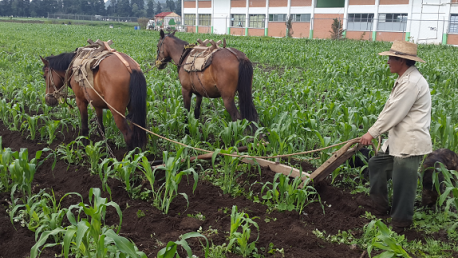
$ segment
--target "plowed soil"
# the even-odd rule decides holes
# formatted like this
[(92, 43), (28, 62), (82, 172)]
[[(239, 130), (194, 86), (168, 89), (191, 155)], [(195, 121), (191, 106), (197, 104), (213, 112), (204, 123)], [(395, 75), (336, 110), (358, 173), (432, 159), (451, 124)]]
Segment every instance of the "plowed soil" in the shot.
[[(360, 216), (370, 209), (357, 205), (356, 198), (370, 198), (362, 195), (351, 195), (348, 190), (339, 189), (326, 182), (316, 186), (324, 206), (324, 211), (319, 203), (312, 203), (305, 208), (302, 214), (295, 212), (268, 212), (267, 206), (256, 203), (243, 197), (233, 197), (223, 194), (221, 189), (204, 180), (200, 180), (194, 194), (192, 190), (193, 179), (183, 179), (178, 191), (189, 195), (189, 205), (187, 209), (185, 198), (178, 197), (173, 201), (168, 216), (152, 206), (151, 202), (130, 199), (121, 182), (113, 179), (109, 181), (112, 192), (112, 200), (120, 206), (123, 213), (121, 235), (134, 241), (140, 250), (146, 253), (148, 257), (156, 257), (157, 252), (169, 242), (178, 240), (180, 235), (197, 230), (201, 227), (204, 231), (210, 229), (217, 229), (218, 234), (207, 235), (209, 240), (218, 245), (228, 242), (227, 238), (230, 227), (230, 212), (233, 205), (237, 206), (239, 211), (244, 211), (259, 224), (260, 235), (257, 243), (258, 253), (268, 257), (282, 257), (281, 253), (268, 254), (269, 244), (273, 244), (275, 248), (284, 250), (284, 257), (340, 257), (362, 257), (364, 250), (342, 244), (332, 244), (318, 238), (311, 232), (316, 229), (332, 234), (351, 229), (359, 236), (362, 232), (362, 227), (370, 221)], [(35, 193), (44, 188), (49, 190), (53, 189), (58, 199), (67, 192), (77, 192), (84, 196), (84, 203), (89, 203), (87, 196), (90, 188), (102, 188), (101, 181), (98, 175), (91, 175), (88, 166), (69, 165), (60, 159), (52, 171), (52, 160), (47, 160), (38, 169), (33, 184)], [(12, 225), (6, 211), (10, 197), (8, 193), (2, 193), (1, 197), (0, 214), (0, 258), (13, 258), (28, 257), (31, 248), (35, 242), (34, 232), (22, 227), (18, 224)], [(69, 143), (77, 137), (77, 132), (62, 132), (50, 147), (45, 143), (29, 140), (19, 132), (9, 131), (0, 121), (0, 134), (3, 139), (3, 146), (17, 150), (28, 147), (30, 159), (35, 156), (35, 152), (46, 147), (54, 149), (62, 142)], [(263, 182), (272, 181), (275, 173), (267, 169), (262, 170), (261, 175), (254, 169), (250, 173), (242, 175), (251, 182)], [(106, 218), (106, 225), (117, 225), (119, 220), (115, 210), (109, 207)], [(203, 257), (201, 245), (197, 239), (188, 241), (196, 256)], [(42, 252), (41, 257), (55, 257), (55, 253), (60, 254), (60, 246)], [(66, 197), (61, 207), (67, 207), (80, 202), (77, 197)], [(406, 231), (406, 237), (410, 240), (423, 238), (416, 231)], [(188, 214), (200, 213), (206, 217), (204, 221), (188, 216)], [(117, 150), (112, 146), (118, 159), (121, 160), (126, 150)], [(252, 241), (256, 236), (256, 229), (252, 227)], [(137, 211), (142, 211), (146, 216), (137, 216)], [(227, 257), (240, 257), (230, 253)], [(98, 137), (92, 136), (93, 141)], [(110, 197), (106, 193), (103, 197)]]

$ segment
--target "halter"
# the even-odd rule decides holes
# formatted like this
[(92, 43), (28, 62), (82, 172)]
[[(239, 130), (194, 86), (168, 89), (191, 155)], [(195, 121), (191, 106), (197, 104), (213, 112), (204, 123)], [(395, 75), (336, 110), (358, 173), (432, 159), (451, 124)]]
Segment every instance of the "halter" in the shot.
[[(66, 90), (66, 81), (64, 81), (64, 85), (59, 89), (57, 89), (54, 79), (53, 74), (53, 69), (49, 67), (44, 68), (47, 69), (48, 69), (48, 75), (46, 79), (46, 81), (47, 85), (51, 85), (54, 89), (54, 92), (45, 94), (45, 97), (52, 96), (56, 99), (61, 103), (62, 103), (62, 99), (64, 99), (66, 100), (68, 93)], [(65, 79), (56, 72), (57, 75), (60, 80), (64, 80)]]
[(166, 36), (163, 36), (165, 37), (161, 39), (159, 43), (159, 45), (157, 49), (157, 56), (155, 64), (157, 68), (162, 65), (168, 62), (170, 62), (171, 58), (164, 58), (160, 60), (158, 60), (161, 53), (164, 53), (163, 48), (163, 42)]

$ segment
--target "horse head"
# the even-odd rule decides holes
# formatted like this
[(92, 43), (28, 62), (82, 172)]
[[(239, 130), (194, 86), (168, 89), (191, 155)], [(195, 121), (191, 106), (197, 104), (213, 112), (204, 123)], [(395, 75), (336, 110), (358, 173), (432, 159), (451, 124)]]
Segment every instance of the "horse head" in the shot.
[(57, 56), (50, 56), (44, 58), (40, 56), (40, 58), (44, 65), (42, 69), (43, 73), (43, 77), (46, 83), (46, 90), (45, 101), (47, 105), (53, 107), (57, 105), (59, 101), (62, 97), (62, 91), (67, 87), (64, 87), (64, 79), (66, 71), (75, 53), (64, 53)]
[(171, 61), (172, 57), (171, 56), (171, 52), (169, 48), (170, 48), (171, 42), (167, 41), (172, 40), (171, 36), (175, 36), (174, 35), (176, 31), (173, 31), (173, 32), (169, 34), (165, 34), (163, 30), (161, 28), (160, 33), (160, 39), (157, 45), (157, 50), (156, 67), (159, 69), (164, 69), (167, 65), (167, 63)]

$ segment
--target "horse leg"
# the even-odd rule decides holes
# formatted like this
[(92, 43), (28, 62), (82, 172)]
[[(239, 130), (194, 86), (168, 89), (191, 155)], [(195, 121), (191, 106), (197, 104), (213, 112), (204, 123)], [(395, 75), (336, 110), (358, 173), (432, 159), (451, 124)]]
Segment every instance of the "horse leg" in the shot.
[[(89, 132), (88, 121), (88, 113), (87, 109), (88, 103), (85, 101), (79, 100), (77, 97), (76, 99), (76, 103), (78, 107), (80, 113), (81, 121), (81, 127), (80, 132), (82, 136), (84, 136), (88, 137)], [(84, 140), (82, 141), (84, 145), (88, 145), (89, 143), (90, 142), (86, 139), (82, 139)]]
[(239, 112), (236, 107), (233, 97), (225, 97), (227, 98), (223, 98), (224, 105), (226, 109), (229, 113), (231, 115), (232, 121), (236, 121), (237, 119), (241, 119), (241, 116)]
[(200, 113), (201, 109), (200, 111), (202, 100), (202, 96), (200, 94), (196, 94), (196, 105), (194, 111), (194, 115), (197, 120), (200, 116)]
[[(129, 126), (127, 122), (127, 120), (110, 108), (111, 111), (113, 115), (113, 117), (118, 128), (121, 132), (123, 136), (127, 146), (129, 150), (132, 150), (133, 148), (131, 141), (131, 139), (133, 135), (133, 131)], [(116, 109), (119, 110), (122, 114), (122, 110), (124, 109)]]
[[(190, 111), (191, 102), (192, 92), (183, 88), (182, 89), (182, 93), (184, 104), (184, 106), (187, 111), (185, 117), (185, 124), (187, 125), (188, 123), (188, 114)], [(186, 125), (185, 132), (185, 134), (189, 134), (189, 130), (187, 126)]]
[(105, 129), (104, 130), (103, 119), (103, 109), (99, 108), (95, 108), (96, 110), (97, 119), (99, 132), (102, 137), (104, 137)]

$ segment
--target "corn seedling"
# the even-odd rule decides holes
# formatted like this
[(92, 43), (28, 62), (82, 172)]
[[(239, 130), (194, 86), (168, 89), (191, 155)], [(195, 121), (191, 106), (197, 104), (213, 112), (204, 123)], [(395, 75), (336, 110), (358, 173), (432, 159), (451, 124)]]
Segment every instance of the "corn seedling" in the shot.
[(10, 114), (12, 118), (12, 119), (8, 126), (11, 131), (19, 131), (21, 127), (22, 119), (23, 116), (20, 110), (20, 109), (19, 105), (15, 104), (14, 104), (12, 108), (8, 111), (12, 112)]
[(0, 135), (0, 152), (1, 150), (0, 157), (0, 182), (1, 184), (0, 189), (5, 192), (10, 192), (11, 189), (13, 185), (11, 181), (10, 175), (8, 171), (10, 165), (14, 159), (13, 151), (9, 148), (2, 149), (2, 138)]
[(36, 134), (38, 126), (38, 122), (40, 118), (40, 116), (30, 116), (26, 114), (23, 115), (26, 117), (26, 121), (24, 121), (21, 127), (21, 128), (24, 127), (29, 131), (31, 140), (35, 140), (36, 138)]
[[(118, 205), (113, 202), (107, 202), (106, 198), (101, 197), (100, 189), (96, 188), (91, 188), (89, 192), (89, 199), (92, 206), (87, 205), (82, 202), (77, 205), (70, 206), (67, 212), (67, 218), (72, 225), (65, 228), (60, 227), (53, 230), (43, 232), (37, 242), (32, 248), (30, 253), (30, 257), (34, 258), (38, 256), (39, 248), (44, 244), (44, 248), (54, 246), (59, 244), (63, 246), (63, 251), (64, 257), (69, 258), (70, 248), (77, 256), (82, 255), (86, 257), (104, 258), (107, 257), (140, 257), (144, 258), (147, 256), (142, 252), (138, 251), (137, 247), (129, 240), (118, 235), (122, 222), (122, 213)], [(105, 219), (106, 209), (109, 205), (115, 208), (120, 219), (117, 232), (102, 225), (102, 221)], [(63, 235), (63, 241), (59, 243), (45, 244), (49, 236), (54, 236), (57, 235)], [(71, 209), (77, 208), (78, 217), (76, 220)], [(86, 218), (80, 218), (81, 211), (85, 213)]]
[[(458, 172), (453, 170), (448, 170), (443, 163), (439, 163), (438, 172), (435, 172), (433, 176), (433, 182), (435, 186), (436, 190), (440, 196), (438, 202), (439, 207), (446, 203), (445, 210), (445, 214), (455, 219), (452, 220), (458, 220), (458, 215), (455, 213), (458, 208), (458, 185), (457, 181), (458, 177)], [(450, 233), (454, 232), (458, 225), (458, 221), (446, 230)], [(443, 180), (441, 183), (439, 174), (443, 175), (442, 176)]]
[(131, 197), (135, 195), (140, 189), (132, 186), (133, 180), (132, 178), (138, 166), (138, 164), (144, 155), (143, 153), (139, 154), (133, 154), (138, 150), (134, 149), (127, 154), (123, 159), (123, 160), (119, 162), (115, 162), (113, 165), (115, 172), (116, 170), (116, 175), (124, 184), (126, 190)]
[(261, 194), (267, 205), (272, 206), (277, 209), (281, 211), (287, 210), (290, 211), (295, 210), (300, 213), (301, 213), (305, 206), (317, 200), (311, 197), (318, 196), (318, 200), (321, 204), (321, 201), (319, 195), (314, 187), (307, 184), (311, 181), (308, 178), (304, 183), (304, 188), (300, 189), (299, 186), (304, 182), (299, 178), (295, 178), (290, 184), (290, 177), (286, 176), (281, 173), (276, 174), (272, 183), (268, 182), (264, 184), (261, 190)]
[(48, 138), (47, 143), (48, 144), (52, 144), (52, 143), (57, 136), (56, 133), (57, 129), (59, 128), (60, 122), (59, 120), (55, 120), (49, 119), (46, 123), (45, 127), (41, 128), (43, 129), (44, 128)]
[[(236, 178), (237, 178), (236, 174), (237, 168), (241, 158), (229, 156), (224, 155), (222, 158), (224, 163), (223, 174), (219, 181), (220, 186), (222, 189), (224, 194), (231, 193), (236, 186)], [(231, 147), (226, 150), (222, 150), (218, 149), (213, 153), (212, 158), (212, 164), (215, 168), (215, 159), (219, 153), (225, 153), (230, 154), (238, 149)]]
[(178, 187), (181, 181), (183, 176), (192, 174), (194, 179), (193, 192), (196, 189), (198, 181), (198, 175), (193, 168), (189, 168), (180, 172), (181, 160), (180, 156), (184, 149), (185, 148), (180, 148), (175, 157), (169, 157), (168, 152), (164, 152), (163, 157), (164, 162), (165, 160), (165, 166), (160, 166), (154, 170), (153, 174), (155, 174), (158, 169), (165, 171), (165, 181), (159, 188), (155, 194), (154, 192), (153, 204), (155, 206), (166, 214), (168, 214), (169, 209), (172, 202), (179, 194), (183, 196), (186, 200), (189, 206), (188, 198), (187, 194), (183, 193), (178, 193)]
[[(94, 145), (92, 141), (91, 140), (89, 144), (85, 146), (85, 152), (89, 159), (90, 163), (90, 165), (91, 173), (96, 174), (97, 174), (99, 166), (100, 161), (105, 155), (106, 157), (106, 152), (102, 151), (103, 143), (105, 142), (100, 141), (95, 143)], [(80, 138), (81, 137), (77, 138), (80, 139)]]
[[(257, 248), (254, 246), (259, 238), (259, 228), (258, 224), (249, 218), (248, 214), (242, 212), (238, 212), (237, 206), (234, 205), (232, 208), (231, 217), (230, 233), (229, 238), (229, 243), (227, 249), (231, 251), (236, 241), (238, 245), (235, 247), (235, 251), (240, 254), (244, 257), (250, 257), (253, 253), (257, 253)], [(258, 231), (258, 234), (256, 240), (250, 243), (248, 243), (251, 233), (250, 226), (255, 226)], [(242, 227), (242, 232), (238, 232), (239, 227)]]
[(157, 255), (157, 258), (168, 258), (179, 257), (178, 252), (177, 253), (178, 246), (182, 246), (185, 250), (187, 254), (187, 257), (195, 257), (192, 253), (191, 249), (186, 241), (188, 239), (192, 237), (201, 237), (205, 238), (206, 242), (205, 256), (206, 258), (208, 257), (209, 249), (208, 239), (206, 237), (199, 233), (195, 232), (191, 232), (180, 236), (180, 240), (175, 242), (172, 241), (168, 242), (167, 246), (160, 250)]
[(70, 164), (77, 164), (82, 163), (83, 159), (83, 156), (80, 150), (76, 147), (77, 143), (76, 141), (73, 141), (68, 144), (63, 143), (57, 147), (56, 152), (56, 154), (70, 166)]
[(404, 236), (397, 237), (392, 235), (395, 234), (380, 220), (372, 220), (365, 228), (365, 234), (376, 234), (372, 239), (371, 243), (368, 244), (367, 250), (369, 257), (372, 257), (371, 253), (374, 248), (384, 250), (384, 252), (376, 257), (382, 258), (383, 257), (393, 257), (395, 256), (409, 258), (409, 254), (403, 249), (400, 243), (404, 241)]

